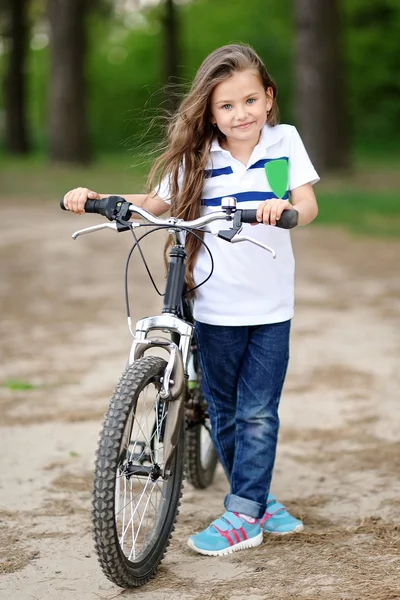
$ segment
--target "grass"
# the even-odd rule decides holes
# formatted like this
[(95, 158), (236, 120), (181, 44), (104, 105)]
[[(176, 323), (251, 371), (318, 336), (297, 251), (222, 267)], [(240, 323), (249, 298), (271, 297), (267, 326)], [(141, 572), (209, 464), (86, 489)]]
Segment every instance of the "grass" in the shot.
[(75, 187), (86, 187), (102, 193), (139, 193), (144, 191), (149, 162), (146, 158), (132, 157), (127, 154), (102, 157), (89, 165), (52, 165), (42, 156), (19, 158), (0, 157), (0, 201), (18, 198), (35, 201), (39, 200), (54, 201), (57, 206), (60, 198), (69, 190)]
[[(367, 156), (356, 156), (354, 171), (340, 175), (323, 177), (321, 182), (315, 188), (319, 204), (319, 214), (315, 224), (341, 226), (355, 234), (372, 236), (399, 237), (400, 223), (400, 175), (392, 154), (387, 160), (385, 156), (373, 157)], [(0, 155), (0, 202), (14, 202), (20, 199), (36, 201), (52, 201), (57, 209), (59, 200), (67, 190), (80, 186), (89, 188), (102, 193), (139, 193), (145, 190), (146, 177), (151, 163), (148, 157), (132, 156), (126, 153), (102, 157), (90, 165), (50, 165), (43, 156), (35, 156), (27, 158), (11, 158)]]
[(322, 191), (318, 193), (319, 213), (316, 223), (327, 225), (343, 226), (353, 233), (373, 236), (400, 237), (400, 194), (395, 191), (377, 191), (373, 192), (344, 190), (345, 191), (330, 192)]
[(28, 390), (35, 389), (36, 386), (29, 382), (20, 380), (8, 380), (4, 382), (3, 381), (2, 387), (15, 391)]

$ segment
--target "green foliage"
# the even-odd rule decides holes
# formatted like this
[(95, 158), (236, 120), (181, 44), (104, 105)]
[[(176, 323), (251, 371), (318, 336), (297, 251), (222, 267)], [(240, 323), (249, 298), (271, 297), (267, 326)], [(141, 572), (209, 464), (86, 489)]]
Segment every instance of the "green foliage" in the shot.
[[(166, 94), (163, 67), (163, 33), (161, 29), (161, 5), (124, 15), (93, 13), (88, 22), (89, 50), (86, 67), (88, 105), (87, 116), (91, 143), (96, 153), (118, 151), (123, 147), (136, 152), (158, 139), (166, 117), (165, 104)], [(266, 9), (264, 0), (250, 0), (243, 11), (243, 0), (231, 0), (228, 11), (226, 5), (208, 0), (195, 0), (178, 6), (179, 21), (181, 86), (178, 86), (177, 93), (184, 93), (199, 65), (208, 53), (217, 47), (233, 41), (241, 41), (253, 45), (264, 60), (272, 76), (277, 80), (282, 119), (291, 120), (291, 22), (286, 18), (290, 8), (290, 0), (269, 0)], [(35, 147), (45, 150), (47, 141), (49, 45), (42, 49), (30, 49), (28, 65), (29, 91), (29, 122)], [(32, 38), (41, 29), (41, 24), (33, 33)], [(0, 54), (0, 69), (4, 62)]]
[(362, 144), (368, 139), (370, 144), (381, 145), (396, 138), (399, 148), (398, 133), (400, 126), (400, 81), (398, 76), (400, 72), (399, 34), (400, 30), (400, 2), (396, 0), (342, 0), (343, 12), (343, 35), (346, 72), (348, 108), (354, 137)]
[[(146, 148), (158, 138), (165, 119), (165, 98), (163, 66), (163, 33), (161, 27), (162, 3), (135, 10), (128, 14), (116, 14), (111, 1), (92, 3), (103, 10), (93, 12), (88, 22), (89, 50), (86, 67), (88, 103), (88, 127), (94, 153), (117, 152), (124, 148), (137, 152)], [(349, 127), (356, 145), (381, 147), (389, 143), (398, 148), (400, 144), (397, 133), (400, 128), (400, 81), (397, 75), (400, 71), (399, 33), (400, 29), (400, 1), (393, 0), (338, 0), (342, 14), (342, 35)], [(182, 90), (186, 89), (196, 70), (207, 54), (217, 47), (235, 41), (245, 42), (255, 47), (278, 85), (278, 99), (283, 122), (293, 122), (295, 99), (293, 92), (294, 59), (293, 50), (294, 29), (292, 0), (231, 0), (227, 3), (213, 0), (193, 0), (176, 4), (179, 20), (180, 66)], [(28, 67), (29, 87), (29, 122), (35, 148), (44, 151), (47, 143), (49, 48), (33, 43), (29, 55)], [(30, 17), (35, 21), (31, 42), (46, 31), (43, 0), (36, 0)], [(0, 77), (4, 72), (5, 55), (0, 50)], [(0, 97), (0, 118), (3, 105)]]
[[(88, 64), (88, 82), (90, 130), (95, 149), (112, 151), (122, 146), (137, 151), (158, 139), (165, 120), (166, 112), (164, 107), (166, 92), (163, 70), (163, 36), (160, 23), (161, 6), (141, 12), (142, 17), (130, 18), (133, 28), (129, 30), (122, 19), (115, 19), (113, 25), (94, 17), (90, 23), (90, 54)], [(292, 26), (285, 18), (289, 10), (289, 0), (270, 0), (267, 13), (264, 0), (252, 0), (243, 12), (243, 0), (231, 0), (228, 12), (225, 5), (208, 0), (197, 0), (178, 7), (181, 58), (180, 63), (180, 83), (175, 90), (178, 95), (184, 93), (200, 64), (207, 54), (217, 47), (235, 41), (241, 41), (253, 45), (264, 60), (272, 75), (277, 78), (281, 110), (287, 121), (290, 117), (291, 61), (290, 35)], [(264, 19), (260, 20), (260, 14), (265, 14)]]
[(141, 28), (130, 30), (117, 21), (111, 29), (107, 22), (94, 18), (90, 22), (90, 49), (87, 72), (87, 83), (89, 112), (88, 116), (90, 133), (96, 151), (117, 150), (124, 146), (132, 149), (137, 148), (145, 141), (151, 140), (151, 136), (144, 140), (145, 134), (156, 111), (151, 101), (157, 90), (162, 76), (160, 66), (161, 49), (158, 23), (148, 20)]
[(185, 64), (184, 74), (191, 79), (202, 61), (210, 52), (222, 45), (238, 42), (247, 43), (254, 47), (264, 62), (270, 74), (277, 82), (279, 103), (283, 119), (291, 120), (292, 72), (292, 48), (293, 26), (291, 18), (291, 0), (249, 0), (244, 7), (243, 0), (230, 0), (229, 5), (211, 0), (197, 0), (182, 6), (181, 15), (182, 44), (184, 48)]

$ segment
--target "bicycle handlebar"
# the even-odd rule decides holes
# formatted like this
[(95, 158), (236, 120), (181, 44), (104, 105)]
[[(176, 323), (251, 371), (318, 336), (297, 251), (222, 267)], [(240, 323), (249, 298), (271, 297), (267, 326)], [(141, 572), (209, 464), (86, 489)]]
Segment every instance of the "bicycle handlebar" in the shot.
[[(124, 220), (128, 220), (132, 214), (136, 214), (140, 216), (151, 224), (163, 226), (174, 225), (181, 225), (186, 228), (200, 228), (216, 220), (232, 220), (235, 213), (237, 213), (235, 221), (241, 223), (257, 223), (256, 215), (257, 209), (238, 209), (235, 207), (228, 208), (208, 214), (191, 221), (186, 221), (172, 217), (165, 219), (161, 219), (144, 209), (131, 204), (122, 197), (118, 196), (110, 196), (99, 200), (87, 200), (85, 207), (85, 212), (90, 213), (101, 214), (111, 221), (115, 220), (118, 216)], [(294, 209), (284, 210), (275, 226), (284, 229), (290, 229), (294, 227), (298, 224), (298, 211)], [(66, 210), (63, 197), (60, 202), (61, 209)]]

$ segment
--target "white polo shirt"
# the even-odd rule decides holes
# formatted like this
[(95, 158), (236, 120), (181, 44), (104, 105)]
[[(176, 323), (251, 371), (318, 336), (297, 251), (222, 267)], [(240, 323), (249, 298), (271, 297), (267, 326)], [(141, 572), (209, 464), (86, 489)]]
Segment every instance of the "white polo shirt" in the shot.
[[(194, 305), (194, 318), (200, 322), (216, 325), (252, 325), (282, 322), (292, 318), (294, 307), (294, 260), (289, 231), (272, 226), (244, 224), (241, 234), (251, 236), (276, 250), (276, 259), (267, 251), (248, 242), (232, 244), (214, 236), (205, 234), (204, 239), (211, 251), (214, 261), (214, 272), (209, 281), (196, 290)], [(220, 210), (222, 196), (236, 196), (237, 207), (243, 209), (256, 209), (261, 202), (276, 197), (269, 184), (264, 167), (268, 160), (282, 158), (288, 160), (288, 189), (283, 199), (289, 199), (289, 191), (307, 183), (316, 183), (319, 179), (295, 127), (288, 125), (277, 125), (273, 127), (266, 125), (262, 129), (260, 138), (246, 166), (233, 157), (230, 152), (221, 148), (217, 140), (212, 142), (202, 196), (201, 215)], [(196, 286), (206, 279), (210, 272), (210, 259), (207, 250), (202, 246), (194, 270), (194, 278)], [(156, 193), (169, 203), (168, 184), (164, 179)], [(229, 222), (215, 221), (208, 226), (213, 232), (229, 228)]]

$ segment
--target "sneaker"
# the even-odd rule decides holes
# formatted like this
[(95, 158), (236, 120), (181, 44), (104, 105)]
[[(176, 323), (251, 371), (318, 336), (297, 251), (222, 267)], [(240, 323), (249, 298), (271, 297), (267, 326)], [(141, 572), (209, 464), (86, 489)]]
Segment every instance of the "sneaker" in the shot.
[(240, 550), (258, 546), (262, 543), (263, 537), (259, 518), (253, 523), (249, 522), (244, 518), (233, 512), (225, 512), (221, 518), (215, 520), (203, 531), (190, 537), (187, 543), (191, 549), (201, 554), (213, 556), (227, 555)]
[(304, 527), (302, 522), (291, 515), (281, 503), (277, 502), (274, 496), (269, 495), (268, 498), (266, 511), (260, 522), (263, 531), (272, 534), (279, 535), (283, 535), (302, 531)]

